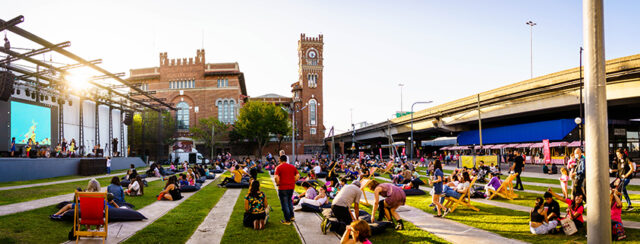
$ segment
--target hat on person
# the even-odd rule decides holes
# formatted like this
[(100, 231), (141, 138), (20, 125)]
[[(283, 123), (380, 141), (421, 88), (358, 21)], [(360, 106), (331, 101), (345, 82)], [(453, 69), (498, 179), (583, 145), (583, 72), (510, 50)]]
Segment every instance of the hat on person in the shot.
[(361, 187), (361, 185), (359, 181), (353, 181), (352, 184), (358, 187)]

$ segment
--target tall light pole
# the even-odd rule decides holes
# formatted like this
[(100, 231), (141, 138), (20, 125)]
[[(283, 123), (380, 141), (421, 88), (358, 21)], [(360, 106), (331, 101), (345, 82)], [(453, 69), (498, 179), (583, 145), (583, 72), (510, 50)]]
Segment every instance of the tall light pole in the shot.
[(537, 25), (536, 23), (532, 21), (529, 21), (525, 23), (530, 26), (530, 66), (531, 78), (533, 78), (533, 60), (532, 43), (532, 32), (533, 26)]
[(583, 0), (583, 40), (585, 51), (585, 70), (584, 74), (585, 82), (585, 135), (586, 169), (587, 213), (587, 240), (588, 244), (601, 243), (606, 244), (611, 242), (611, 216), (609, 199), (608, 150), (609, 139), (608, 132), (607, 100), (606, 87), (604, 20), (603, 0)]
[(418, 102), (414, 102), (411, 107), (411, 134), (410, 142), (411, 146), (410, 149), (411, 150), (410, 155), (411, 156), (409, 160), (412, 160), (413, 158), (414, 147), (413, 144), (414, 139), (413, 120), (413, 116), (414, 106), (417, 104), (425, 104), (432, 103), (432, 101), (426, 101), (422, 102), (420, 101)]
[(404, 84), (400, 83), (398, 85), (400, 88), (400, 95), (401, 99), (400, 114), (402, 117), (403, 107), (403, 88)]
[(295, 123), (295, 113), (304, 110), (308, 105), (309, 104), (304, 104), (306, 105), (298, 110), (295, 109), (295, 105), (293, 102), (291, 105), (291, 109), (290, 111), (281, 106), (281, 108), (287, 112), (290, 112), (292, 115), (292, 160), (290, 160), (290, 163), (294, 163), (296, 158), (295, 143), (296, 130)]

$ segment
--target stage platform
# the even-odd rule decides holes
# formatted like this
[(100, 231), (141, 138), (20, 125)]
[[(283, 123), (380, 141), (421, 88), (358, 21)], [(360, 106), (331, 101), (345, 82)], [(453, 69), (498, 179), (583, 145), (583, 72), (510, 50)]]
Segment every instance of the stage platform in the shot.
[[(83, 159), (105, 159), (103, 158), (0, 158), (0, 182), (20, 181), (31, 180), (55, 177), (73, 175), (79, 175), (79, 171), (80, 161)], [(138, 157), (114, 157), (111, 161), (111, 170), (128, 169), (132, 163), (137, 167), (145, 166), (145, 163)]]

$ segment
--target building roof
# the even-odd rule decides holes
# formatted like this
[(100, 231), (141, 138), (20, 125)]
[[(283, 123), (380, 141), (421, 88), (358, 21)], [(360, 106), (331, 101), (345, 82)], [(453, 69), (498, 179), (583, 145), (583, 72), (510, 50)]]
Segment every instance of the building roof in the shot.
[(291, 98), (289, 97), (280, 95), (272, 93), (268, 93), (270, 94), (267, 94), (255, 97), (253, 98)]

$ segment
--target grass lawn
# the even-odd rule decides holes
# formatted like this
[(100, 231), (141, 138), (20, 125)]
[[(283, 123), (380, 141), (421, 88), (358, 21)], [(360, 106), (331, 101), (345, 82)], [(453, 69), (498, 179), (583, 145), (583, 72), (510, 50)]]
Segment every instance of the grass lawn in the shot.
[[(501, 208), (489, 205), (474, 202), (473, 205), (479, 208), (481, 212), (477, 212), (463, 207), (458, 209), (453, 213), (449, 214), (446, 218), (471, 226), (498, 234), (508, 238), (516, 239), (532, 243), (564, 243), (573, 242), (586, 243), (585, 233), (584, 230), (573, 236), (566, 236), (562, 234), (548, 235), (532, 235), (529, 230), (528, 224), (529, 220), (529, 213)], [(413, 196), (407, 197), (407, 204), (420, 209), (426, 212), (435, 213), (432, 208), (428, 206), (431, 202), (431, 196), (427, 195), (425, 196)], [(628, 243), (640, 243), (640, 230), (626, 229)]]
[(202, 189), (160, 218), (124, 242), (127, 243), (184, 243), (188, 240), (218, 201), (227, 189), (225, 188), (220, 188), (216, 186), (224, 177), (230, 175), (226, 173)]
[[(53, 205), (24, 212), (4, 216), (0, 216), (0, 243), (60, 243), (67, 240), (67, 235), (73, 225), (72, 222), (65, 222), (49, 220), (48, 216), (58, 211), (54, 205), (58, 203), (52, 203)], [(164, 182), (160, 181), (149, 182), (149, 187), (144, 188), (145, 192), (145, 196), (131, 197), (126, 196), (125, 200), (135, 205), (138, 210), (156, 201), (155, 195), (164, 187)]]
[[(14, 203), (23, 202), (49, 197), (71, 193), (73, 193), (77, 187), (81, 187), (83, 189), (87, 188), (88, 180), (86, 181), (80, 181), (65, 183), (42, 186), (19, 189), (0, 191), (0, 205), (5, 205)], [(108, 186), (110, 184), (111, 178), (103, 178), (97, 179), (102, 187)]]
[(258, 175), (261, 185), (261, 190), (265, 193), (268, 203), (273, 210), (270, 215), (264, 230), (255, 230), (243, 226), (244, 206), (244, 199), (249, 189), (243, 189), (240, 196), (235, 204), (234, 209), (226, 228), (221, 243), (286, 243), (290, 244), (295, 243), (302, 243), (293, 225), (286, 225), (280, 224), (280, 220), (284, 219), (276, 189), (268, 173), (262, 173)]
[[(56, 181), (68, 180), (75, 179), (91, 177), (98, 177), (105, 176), (105, 174), (98, 174), (100, 175), (86, 176), (80, 176), (76, 175), (68, 176), (64, 176), (48, 178), (32, 180), (24, 181), (18, 181), (4, 182), (0, 183), (0, 187), (14, 186), (31, 184), (44, 183)], [(124, 173), (129, 169), (125, 169), (121, 170), (116, 170), (112, 171), (112, 174)], [(147, 171), (145, 170), (149, 167), (144, 166), (146, 167), (141, 167), (135, 169), (139, 172)]]

